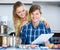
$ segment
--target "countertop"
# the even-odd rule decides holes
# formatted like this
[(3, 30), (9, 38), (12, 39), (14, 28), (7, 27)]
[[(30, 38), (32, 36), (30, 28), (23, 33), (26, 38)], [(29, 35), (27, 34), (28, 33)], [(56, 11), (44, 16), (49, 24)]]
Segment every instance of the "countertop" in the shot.
[(31, 48), (20, 48), (12, 47), (4, 48), (0, 47), (0, 50), (60, 50), (60, 49), (50, 49), (47, 47), (37, 47), (33, 49)]

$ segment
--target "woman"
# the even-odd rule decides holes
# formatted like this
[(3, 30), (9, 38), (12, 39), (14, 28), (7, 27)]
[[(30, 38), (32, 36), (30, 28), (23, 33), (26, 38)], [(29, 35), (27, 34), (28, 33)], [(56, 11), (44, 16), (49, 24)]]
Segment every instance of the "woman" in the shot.
[[(19, 1), (18, 1), (14, 4), (13, 11), (13, 15), (14, 25), (16, 33), (16, 36), (19, 36), (20, 35), (19, 31), (20, 32), (22, 26), (23, 26), (27, 23), (29, 22), (27, 21), (30, 21), (29, 15), (28, 11), (25, 10), (25, 8), (24, 4)], [(42, 18), (39, 20), (43, 21), (46, 26), (46, 27), (50, 27), (49, 26), (45, 19)]]

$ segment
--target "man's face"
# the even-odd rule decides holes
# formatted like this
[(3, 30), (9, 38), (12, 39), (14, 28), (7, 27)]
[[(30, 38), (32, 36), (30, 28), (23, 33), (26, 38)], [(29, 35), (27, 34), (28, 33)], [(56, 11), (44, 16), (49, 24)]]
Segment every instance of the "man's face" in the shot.
[(30, 15), (32, 22), (35, 22), (33, 23), (38, 22), (40, 21), (40, 17), (41, 15), (39, 11), (40, 10), (35, 10), (35, 11), (30, 14)]

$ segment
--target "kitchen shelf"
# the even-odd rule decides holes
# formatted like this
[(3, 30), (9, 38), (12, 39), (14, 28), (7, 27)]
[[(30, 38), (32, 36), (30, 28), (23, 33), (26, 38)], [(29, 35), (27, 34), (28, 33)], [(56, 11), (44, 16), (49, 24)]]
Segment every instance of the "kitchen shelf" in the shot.
[(41, 2), (43, 1), (39, 2), (41, 1), (35, 1), (32, 3), (36, 3), (46, 5), (55, 5), (60, 6), (60, 1), (54, 2), (56, 1), (51, 2), (53, 1), (49, 1)]
[[(0, 3), (0, 5), (14, 5), (14, 3)], [(31, 5), (33, 3), (23, 3), (26, 5)]]

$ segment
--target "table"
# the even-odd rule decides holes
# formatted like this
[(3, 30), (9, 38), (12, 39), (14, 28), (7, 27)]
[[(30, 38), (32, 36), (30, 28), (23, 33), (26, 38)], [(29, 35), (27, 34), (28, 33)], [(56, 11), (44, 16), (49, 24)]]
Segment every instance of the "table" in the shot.
[(4, 48), (0, 47), (0, 50), (60, 50), (60, 49), (50, 49), (46, 47), (37, 47), (33, 49), (29, 48), (20, 48), (12, 47)]

